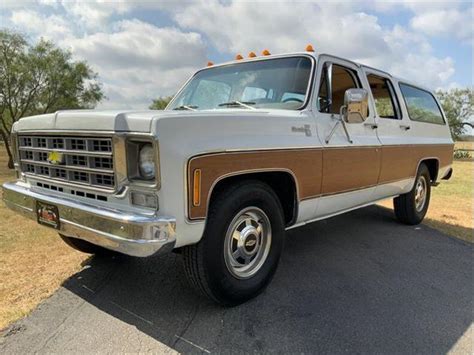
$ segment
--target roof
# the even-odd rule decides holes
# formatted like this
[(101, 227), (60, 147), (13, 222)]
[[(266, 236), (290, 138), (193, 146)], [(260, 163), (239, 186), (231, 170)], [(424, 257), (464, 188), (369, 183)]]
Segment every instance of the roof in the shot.
[(201, 69), (198, 71), (209, 69), (215, 67), (219, 67), (228, 65), (232, 64), (249, 62), (279, 58), (298, 56), (303, 56), (310, 57), (317, 61), (321, 56), (325, 56), (342, 60), (352, 63), (358, 67), (368, 71), (373, 70), (384, 74), (393, 80), (399, 81), (404, 83), (409, 84), (428, 91), (434, 91), (431, 89), (423, 86), (419, 84), (403, 78), (397, 77), (386, 71), (376, 68), (345, 58), (330, 54), (324, 53), (317, 54), (314, 52), (303, 51), (299, 52), (291, 52), (276, 54), (262, 55), (258, 55), (254, 57), (244, 57), (241, 59), (236, 59), (229, 61), (212, 65)]

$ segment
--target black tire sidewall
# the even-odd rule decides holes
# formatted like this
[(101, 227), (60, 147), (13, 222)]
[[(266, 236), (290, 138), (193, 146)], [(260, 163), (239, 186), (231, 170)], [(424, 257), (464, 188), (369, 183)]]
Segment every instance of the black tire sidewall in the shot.
[[(221, 303), (227, 305), (235, 305), (243, 302), (259, 294), (271, 280), (276, 270), (284, 243), (284, 224), (281, 206), (277, 197), (269, 187), (261, 183), (248, 183), (239, 187), (223, 198), (217, 200), (211, 211), (202, 241), (203, 245), (203, 261), (208, 285), (215, 298)], [(225, 262), (224, 253), (225, 235), (231, 222), (237, 213), (250, 206), (258, 207), (268, 216), (272, 230), (271, 246), (267, 258), (259, 271), (249, 279), (238, 279), (231, 274)]]

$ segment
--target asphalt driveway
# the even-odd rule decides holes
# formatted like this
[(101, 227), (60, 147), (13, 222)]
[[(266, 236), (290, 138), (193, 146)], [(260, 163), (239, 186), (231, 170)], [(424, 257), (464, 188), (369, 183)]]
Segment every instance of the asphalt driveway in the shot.
[(232, 352), (327, 353), (425, 353), (468, 352), (472, 350), (473, 295), (473, 245), (453, 239), (425, 226), (409, 227), (396, 223), (390, 212), (379, 207), (370, 207), (287, 232), (286, 249), (276, 276), (267, 290), (259, 297), (239, 307), (227, 309), (216, 306), (190, 291), (182, 274), (180, 256), (173, 254), (162, 258), (135, 259), (131, 258), (102, 260), (95, 259), (29, 316), (7, 329), (0, 338), (0, 353), (135, 352), (227, 353)]

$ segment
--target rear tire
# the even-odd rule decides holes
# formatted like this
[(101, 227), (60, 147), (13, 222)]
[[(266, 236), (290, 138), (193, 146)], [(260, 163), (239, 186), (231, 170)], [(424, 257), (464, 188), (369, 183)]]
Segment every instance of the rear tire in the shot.
[(59, 234), (62, 240), (69, 246), (78, 251), (89, 254), (93, 254), (99, 256), (107, 256), (122, 255), (122, 254), (96, 245), (81, 239), (66, 236)]
[(419, 168), (414, 185), (411, 191), (405, 194), (401, 195), (394, 199), (394, 211), (397, 218), (402, 223), (410, 225), (416, 225), (422, 222), (428, 210), (431, 192), (430, 175), (429, 171), (426, 165), (422, 163)]
[(182, 251), (185, 273), (191, 285), (201, 293), (219, 304), (226, 306), (234, 306), (242, 303), (256, 296), (264, 290), (274, 275), (284, 246), (284, 219), (280, 202), (274, 191), (267, 185), (258, 181), (246, 181), (233, 186), (218, 194), (211, 204), (203, 237), (199, 243), (190, 246), (184, 247)]

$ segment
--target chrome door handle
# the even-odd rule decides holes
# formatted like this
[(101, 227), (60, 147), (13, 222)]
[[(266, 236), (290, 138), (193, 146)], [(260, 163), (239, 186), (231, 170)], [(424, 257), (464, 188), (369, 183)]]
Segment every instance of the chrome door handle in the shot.
[(377, 129), (378, 127), (379, 126), (375, 123), (364, 123), (364, 126), (367, 126), (372, 128), (373, 129)]
[(409, 125), (400, 125), (400, 128), (406, 130), (406, 131), (410, 129), (412, 127)]

